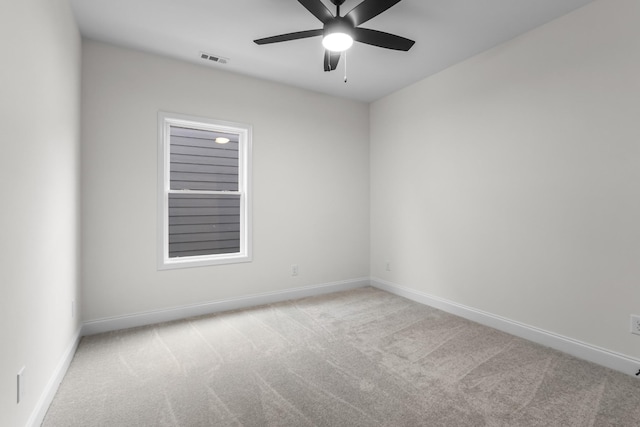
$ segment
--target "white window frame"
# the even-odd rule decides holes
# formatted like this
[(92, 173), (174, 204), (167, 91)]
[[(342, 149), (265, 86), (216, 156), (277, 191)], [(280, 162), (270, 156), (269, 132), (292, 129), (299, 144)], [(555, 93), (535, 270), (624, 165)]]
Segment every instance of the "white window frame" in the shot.
[[(248, 262), (252, 261), (251, 166), (252, 138), (252, 125), (160, 111), (158, 115), (158, 236), (157, 252), (158, 270)], [(240, 253), (203, 255), (169, 258), (169, 207), (168, 199), (170, 193), (213, 194), (240, 194)], [(175, 126), (237, 134), (239, 138), (239, 183), (238, 192), (228, 191), (170, 190), (170, 126)]]

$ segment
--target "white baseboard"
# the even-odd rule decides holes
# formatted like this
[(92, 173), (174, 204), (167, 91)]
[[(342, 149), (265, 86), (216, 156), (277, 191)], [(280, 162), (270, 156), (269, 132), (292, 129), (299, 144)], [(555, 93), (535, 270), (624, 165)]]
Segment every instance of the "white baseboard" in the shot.
[(457, 303), (376, 278), (371, 278), (371, 285), (377, 288), (467, 319), (563, 352), (582, 359), (634, 376), (640, 368), (640, 360), (570, 338), (521, 323), (499, 316)]
[(226, 311), (256, 306), (295, 299), (353, 289), (370, 285), (368, 277), (349, 280), (269, 292), (191, 305), (131, 314), (93, 320), (85, 322), (82, 329), (83, 336), (158, 323)]
[(76, 332), (71, 342), (64, 353), (43, 391), (39, 399), (26, 424), (26, 427), (36, 427), (41, 425), (48, 409), (57, 391), (59, 386), (63, 379), (74, 356), (81, 338), (81, 327)]

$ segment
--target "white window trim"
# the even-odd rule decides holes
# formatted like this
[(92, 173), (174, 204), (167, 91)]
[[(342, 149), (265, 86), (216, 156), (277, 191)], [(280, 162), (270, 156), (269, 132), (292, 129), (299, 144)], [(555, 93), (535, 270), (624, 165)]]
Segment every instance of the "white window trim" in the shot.
[[(208, 118), (165, 112), (160, 111), (158, 115), (158, 174), (157, 265), (159, 270), (248, 262), (252, 261), (252, 226), (251, 191), (252, 126), (247, 124), (216, 120)], [(183, 192), (170, 189), (170, 129), (171, 125), (198, 129), (218, 131), (239, 134), (239, 190), (242, 194), (240, 209), (240, 253), (190, 256), (181, 258), (168, 258), (168, 194)]]

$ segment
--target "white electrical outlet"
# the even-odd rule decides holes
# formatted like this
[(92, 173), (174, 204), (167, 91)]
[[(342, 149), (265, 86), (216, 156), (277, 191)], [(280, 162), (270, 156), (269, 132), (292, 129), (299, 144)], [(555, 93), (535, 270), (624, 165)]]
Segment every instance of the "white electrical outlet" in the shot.
[(24, 365), (17, 374), (16, 393), (16, 403), (18, 404), (24, 399), (25, 391), (25, 378), (24, 373), (25, 369)]
[(391, 263), (390, 261), (386, 261), (385, 264), (385, 270), (387, 271), (391, 271)]
[(291, 276), (298, 276), (299, 272), (299, 269), (297, 264), (293, 264), (292, 266), (291, 264)]
[(633, 334), (640, 335), (640, 315), (631, 315), (631, 333)]

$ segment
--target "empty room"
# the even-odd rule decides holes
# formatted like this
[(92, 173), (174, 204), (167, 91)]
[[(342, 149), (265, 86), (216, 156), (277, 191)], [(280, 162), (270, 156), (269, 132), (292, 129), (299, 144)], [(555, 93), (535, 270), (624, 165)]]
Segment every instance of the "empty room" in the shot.
[(0, 9), (0, 141), (0, 174), (4, 195), (0, 219), (0, 427), (141, 426), (639, 426), (640, 420), (640, 0), (182, 0), (4, 0)]

